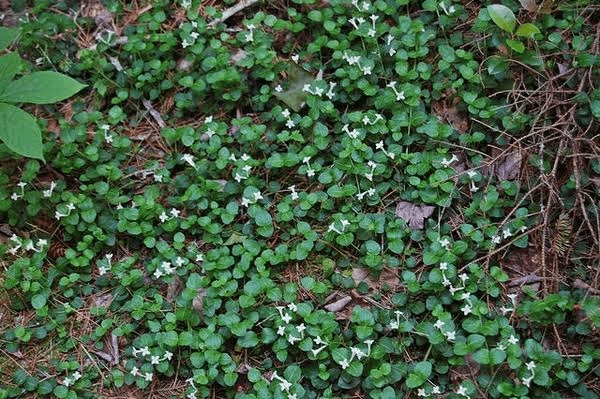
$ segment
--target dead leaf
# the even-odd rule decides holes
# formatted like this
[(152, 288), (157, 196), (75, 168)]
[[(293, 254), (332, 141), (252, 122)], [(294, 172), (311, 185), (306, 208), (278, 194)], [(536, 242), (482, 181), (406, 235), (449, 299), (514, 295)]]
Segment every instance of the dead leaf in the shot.
[(505, 180), (511, 180), (515, 179), (518, 175), (521, 166), (522, 156), (520, 152), (515, 151), (515, 152), (508, 154), (504, 160), (496, 169), (496, 176), (500, 181)]
[(347, 295), (338, 300), (337, 301), (330, 304), (324, 306), (325, 309), (331, 312), (338, 312), (344, 309), (345, 306), (352, 301), (352, 297)]
[(530, 12), (536, 13), (539, 9), (539, 6), (537, 5), (535, 0), (519, 0), (521, 4), (524, 9)]
[(296, 112), (300, 110), (304, 104), (306, 99), (306, 92), (303, 91), (305, 85), (309, 84), (313, 81), (313, 77), (303, 69), (289, 62), (287, 71), (288, 77), (287, 82), (288, 86), (287, 90), (280, 92), (275, 92), (275, 96), (286, 104)]
[(396, 211), (396, 215), (406, 221), (411, 229), (423, 229), (424, 225), (424, 220), (432, 214), (435, 209), (435, 206), (429, 206), (423, 205), (417, 206), (409, 202), (401, 201), (397, 204)]
[(387, 286), (388, 289), (395, 290), (401, 286), (401, 283), (396, 271), (385, 267), (381, 272), (379, 279), (375, 280), (371, 277), (367, 269), (360, 267), (356, 267), (352, 269), (352, 277), (356, 285), (362, 282), (366, 283), (370, 291), (379, 291), (382, 286)]

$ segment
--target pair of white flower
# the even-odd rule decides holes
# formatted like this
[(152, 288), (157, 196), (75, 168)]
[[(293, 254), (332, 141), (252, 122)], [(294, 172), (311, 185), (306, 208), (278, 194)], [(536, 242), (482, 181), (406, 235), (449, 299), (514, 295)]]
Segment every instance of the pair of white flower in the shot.
[(350, 125), (346, 124), (342, 127), (342, 131), (346, 133), (353, 139), (359, 138), (358, 137), (360, 133), (357, 129), (353, 129), (352, 131), (349, 130), (349, 126)]
[(307, 170), (306, 170), (308, 178), (309, 177), (313, 177), (315, 174), (315, 170), (311, 168), (310, 164), (309, 162), (311, 158), (310, 156), (305, 156), (307, 157), (304, 157), (302, 162), (306, 164), (307, 166)]
[(174, 208), (170, 210), (168, 216), (167, 214), (164, 210), (159, 216), (159, 220), (162, 222), (160, 223), (164, 223), (168, 220), (179, 217), (181, 212), (181, 211), (178, 210)]
[(394, 92), (396, 96), (396, 101), (406, 100), (405, 99), (404, 91), (398, 91), (396, 88), (397, 81), (390, 81), (386, 86), (386, 87), (391, 88)]
[(67, 377), (63, 379), (62, 385), (68, 387), (74, 383), (82, 377), (82, 374), (78, 371), (74, 372), (71, 377)]
[(351, 355), (349, 359), (342, 359), (339, 363), (343, 370), (350, 366), (350, 364), (355, 357), (359, 360), (370, 355), (372, 345), (375, 340), (365, 340), (364, 342), (367, 346), (367, 353), (363, 352), (360, 348), (354, 347), (350, 347)]
[(260, 191), (258, 191), (253, 193), (253, 202), (249, 202), (251, 201), (247, 198), (246, 197), (242, 197), (241, 204), (242, 206), (247, 207), (252, 203), (256, 203), (258, 200), (262, 200), (264, 198), (263, 197)]
[(142, 374), (136, 366), (134, 366), (132, 370), (130, 372), (133, 376), (137, 376), (142, 377), (147, 381), (149, 382), (152, 381), (153, 377), (153, 373), (149, 372)]
[[(39, 239), (35, 245), (34, 245), (32, 240), (29, 240), (26, 245), (25, 248), (26, 251), (41, 252), (48, 243), (46, 239)], [(23, 244), (20, 239), (16, 234), (13, 234), (9, 240), (13, 242), (17, 245), (9, 249), (9, 252), (14, 255), (15, 255), (17, 251), (21, 248)]]
[(55, 214), (55, 218), (59, 221), (62, 217), (66, 217), (70, 215), (71, 211), (72, 211), (75, 209), (75, 205), (72, 203), (70, 203), (66, 205), (67, 211), (67, 213), (61, 213), (60, 211), (56, 210)]
[[(441, 394), (441, 391), (439, 387), (434, 385), (433, 386), (432, 390), (430, 394), (433, 395), (437, 395)], [(425, 388), (421, 388), (419, 389), (418, 390), (418, 396), (421, 397), (425, 397), (429, 395), (429, 394), (426, 393)]]
[(341, 221), (340, 219), (341, 226), (342, 224), (341, 230), (338, 230), (335, 225), (335, 222), (333, 222), (329, 225), (328, 230), (328, 232), (335, 232), (338, 234), (343, 234), (345, 230), (346, 226), (350, 225), (350, 223), (348, 220), (344, 219), (342, 219)]
[(443, 328), (445, 324), (445, 322), (439, 319), (438, 319), (436, 323), (434, 325), (448, 340), (449, 341), (454, 341), (456, 337), (456, 332), (454, 331), (444, 331)]

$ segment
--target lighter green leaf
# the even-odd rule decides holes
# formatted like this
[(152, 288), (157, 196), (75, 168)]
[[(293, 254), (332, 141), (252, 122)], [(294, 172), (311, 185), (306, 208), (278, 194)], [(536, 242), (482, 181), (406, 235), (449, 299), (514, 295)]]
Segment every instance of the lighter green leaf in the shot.
[(19, 56), (15, 51), (4, 56), (0, 57), (0, 93), (6, 87), (17, 72), (21, 60)]
[(19, 29), (14, 28), (0, 27), (0, 51), (5, 49), (16, 40), (19, 34)]
[(516, 35), (524, 37), (531, 37), (536, 34), (541, 32), (540, 31), (534, 24), (530, 23), (526, 23), (518, 27), (516, 34)]
[(10, 104), (0, 103), (0, 138), (7, 146), (11, 150), (23, 156), (43, 160), (42, 142), (41, 132), (34, 118), (26, 112)]
[(488, 12), (494, 23), (502, 29), (510, 33), (514, 31), (516, 23), (516, 18), (513, 12), (507, 7), (503, 5), (498, 4), (494, 4), (487, 7)]
[(21, 103), (48, 104), (63, 100), (75, 94), (87, 86), (82, 84), (77, 81), (63, 74), (51, 71), (41, 71), (32, 73), (10, 83), (5, 90), (0, 96), (0, 101), (15, 103)]
[(524, 45), (521, 41), (509, 39), (507, 39), (506, 42), (508, 45), (510, 47), (515, 51), (519, 53), (523, 53), (524, 49), (525, 51), (525, 47)]

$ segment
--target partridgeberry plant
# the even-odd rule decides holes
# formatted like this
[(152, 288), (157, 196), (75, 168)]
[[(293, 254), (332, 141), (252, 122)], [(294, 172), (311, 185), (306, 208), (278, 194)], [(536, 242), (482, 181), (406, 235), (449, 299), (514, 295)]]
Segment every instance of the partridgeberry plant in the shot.
[[(575, 10), (532, 15), (507, 3), (522, 18), (538, 18), (539, 32), (522, 38), (523, 51), (511, 52), (494, 12), (505, 8), (446, 1), (356, 0), (265, 2), (185, 2), (156, 1), (144, 7), (108, 0), (91, 19), (83, 7), (77, 26), (82, 40), (67, 71), (93, 89), (88, 96), (76, 98), (64, 108), (46, 108), (44, 163), (34, 160), (4, 163), (0, 175), (0, 211), (6, 220), (7, 240), (1, 246), (4, 266), (2, 334), (9, 361), (35, 344), (46, 350), (47, 363), (35, 369), (8, 367), (0, 393), (8, 398), (33, 394), (67, 398), (150, 394), (168, 386), (174, 397), (291, 398), (396, 397), (461, 398), (596, 397), (599, 369), (597, 287), (575, 283), (596, 276), (585, 262), (598, 259), (594, 226), (598, 205), (591, 201), (599, 162), (586, 159), (588, 177), (575, 169), (560, 175), (558, 165), (571, 161), (567, 139), (546, 128), (556, 114), (530, 118), (524, 93), (554, 82), (567, 63), (591, 79), (597, 75), (597, 48), (584, 37), (592, 31)], [(36, 57), (49, 35), (69, 12), (68, 1), (53, 8), (37, 0), (33, 18), (22, 21), (24, 50)], [(592, 135), (599, 119), (597, 89), (581, 85), (572, 118), (589, 129), (577, 132), (578, 154), (597, 154)], [(555, 38), (567, 29), (579, 32), (570, 48)], [(56, 62), (57, 52), (48, 48), (40, 64)], [(578, 266), (563, 275), (558, 265), (568, 261)], [(575, 74), (563, 82), (573, 92)]]

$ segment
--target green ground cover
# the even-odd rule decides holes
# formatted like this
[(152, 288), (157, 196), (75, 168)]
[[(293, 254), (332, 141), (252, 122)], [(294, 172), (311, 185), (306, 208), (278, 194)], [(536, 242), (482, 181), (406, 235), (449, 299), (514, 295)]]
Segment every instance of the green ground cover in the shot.
[(514, 1), (480, 2), (424, 0), (124, 1), (85, 2), (36, 0), (5, 5), (3, 22), (18, 29), (19, 37), (3, 54), (18, 53), (22, 59), (16, 77), (47, 69), (65, 74), (88, 86), (65, 102), (46, 105), (17, 104), (37, 118), (42, 134), (44, 160), (24, 158), (0, 144), (0, 397), (143, 398), (599, 398), (600, 390), (600, 7), (592, 2)]

